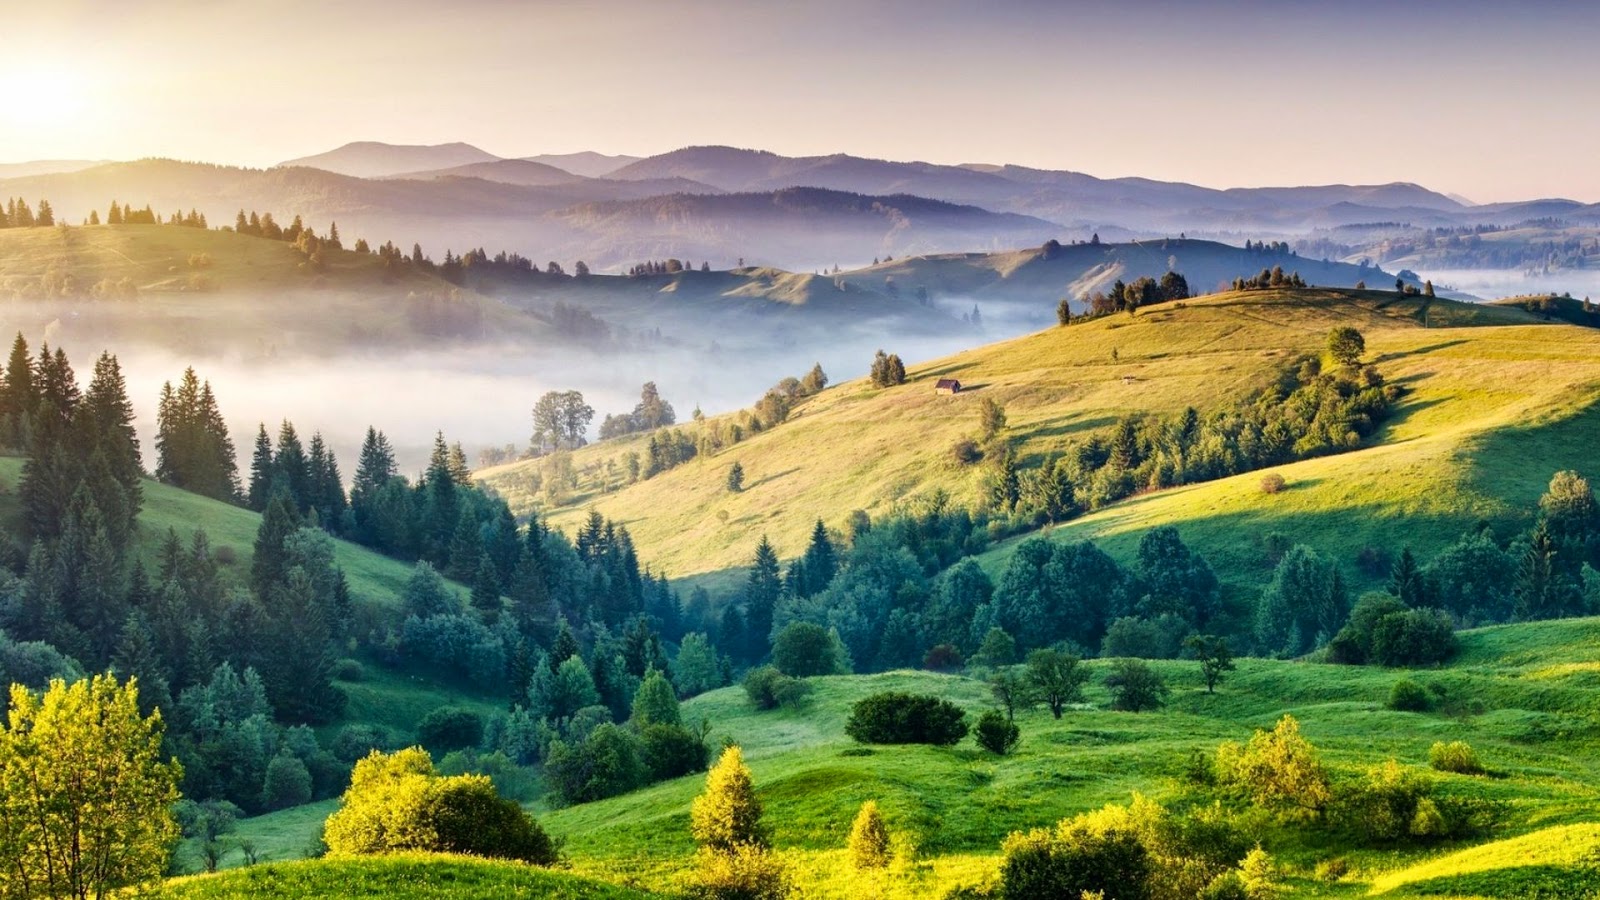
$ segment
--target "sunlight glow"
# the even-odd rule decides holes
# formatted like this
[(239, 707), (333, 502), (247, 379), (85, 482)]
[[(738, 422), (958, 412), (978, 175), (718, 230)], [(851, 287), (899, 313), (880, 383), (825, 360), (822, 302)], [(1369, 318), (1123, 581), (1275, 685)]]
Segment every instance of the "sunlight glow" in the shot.
[(87, 73), (60, 63), (29, 63), (24, 60), (0, 64), (0, 108), (0, 129), (59, 129), (70, 125), (78, 118), (90, 112), (90, 79)]

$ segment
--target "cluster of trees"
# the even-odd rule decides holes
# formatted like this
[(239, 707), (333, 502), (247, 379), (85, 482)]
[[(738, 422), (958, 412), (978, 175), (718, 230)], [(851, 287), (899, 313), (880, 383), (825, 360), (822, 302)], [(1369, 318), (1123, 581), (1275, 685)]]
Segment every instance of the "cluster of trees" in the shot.
[(1303, 288), (1308, 286), (1298, 272), (1286, 273), (1280, 265), (1269, 269), (1264, 268), (1261, 272), (1250, 278), (1235, 278), (1231, 288), (1236, 291), (1261, 290), (1272, 288)]
[(881, 348), (877, 352), (871, 365), (869, 378), (874, 387), (883, 388), (903, 384), (906, 379), (906, 371), (903, 363), (897, 354), (886, 354)]
[[(249, 212), (239, 209), (233, 229), (237, 233), (300, 245), (304, 244), (305, 239), (315, 237), (310, 228), (303, 223), (301, 216), (295, 215), (288, 226), (279, 225), (270, 211), (258, 214), (254, 209)], [(327, 235), (319, 239), (320, 245), (335, 249), (343, 249), (336, 222), (330, 224)], [(392, 244), (388, 247), (393, 250)]]
[[(693, 263), (673, 258), (660, 261), (648, 261), (630, 266), (628, 270), (628, 277), (654, 276), (672, 274), (693, 270)], [(703, 261), (698, 270), (702, 272), (711, 272), (709, 261)]]
[(48, 201), (41, 199), (38, 203), (38, 208), (35, 212), (23, 198), (8, 198), (0, 209), (0, 228), (47, 227), (55, 224), (54, 212)]
[(225, 502), (238, 502), (240, 495), (235, 449), (209, 381), (202, 382), (192, 367), (186, 369), (176, 389), (170, 382), (164, 383), (159, 402), (156, 446), (158, 457), (155, 475), (161, 482)]
[(1188, 283), (1182, 274), (1170, 270), (1158, 280), (1144, 276), (1127, 285), (1120, 279), (1116, 280), (1108, 292), (1097, 292), (1083, 299), (1087, 308), (1083, 316), (1073, 317), (1067, 300), (1063, 299), (1057, 309), (1059, 324), (1066, 325), (1080, 319), (1095, 318), (1122, 312), (1135, 312), (1138, 308), (1168, 301), (1189, 299), (1192, 295)]
[(641, 389), (640, 401), (631, 412), (606, 416), (601, 425), (599, 437), (604, 440), (639, 432), (650, 431), (676, 423), (676, 414), (671, 404), (662, 398), (654, 382), (646, 382)]
[(1386, 384), (1375, 368), (1350, 359), (1327, 371), (1314, 359), (1306, 359), (1297, 367), (1285, 370), (1275, 385), (1236, 405), (1203, 416), (1192, 407), (1175, 416), (1133, 415), (1118, 421), (1109, 437), (1096, 435), (1069, 445), (1063, 455), (1047, 459), (1037, 468), (1019, 471), (1014, 453), (994, 453), (986, 500), (990, 510), (1043, 522), (1065, 520), (1083, 509), (1096, 509), (1137, 492), (1219, 478), (1314, 456), (1354, 449), (1387, 415), (1401, 388)]

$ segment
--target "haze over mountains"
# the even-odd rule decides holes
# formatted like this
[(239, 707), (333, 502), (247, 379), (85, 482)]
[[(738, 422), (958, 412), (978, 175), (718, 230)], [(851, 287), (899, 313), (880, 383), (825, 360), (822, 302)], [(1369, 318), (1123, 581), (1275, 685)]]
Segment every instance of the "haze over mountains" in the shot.
[(595, 270), (621, 270), (643, 260), (675, 257), (730, 269), (741, 262), (802, 270), (860, 266), (886, 256), (1004, 250), (1062, 240), (1207, 237), (1229, 242), (1290, 237), (1359, 224), (1398, 223), (1417, 228), (1496, 226), (1553, 218), (1578, 226), (1600, 226), (1600, 205), (1554, 199), (1474, 205), (1412, 183), (1220, 189), (1140, 178), (1110, 178), (1000, 164), (950, 165), (868, 159), (847, 154), (801, 157), (716, 146), (691, 147), (645, 158), (584, 153), (506, 159), (465, 143), (418, 146), (360, 142), (260, 170), (165, 160), (107, 163), (36, 163), (0, 168), (0, 196), (47, 197), (63, 219), (76, 222), (115, 199), (161, 210), (199, 208), (215, 225), (229, 222), (238, 209), (273, 211), (279, 218), (301, 215), (315, 228), (337, 220), (344, 235), (421, 246), (432, 255), (478, 247), (522, 253), (535, 259), (584, 260)]

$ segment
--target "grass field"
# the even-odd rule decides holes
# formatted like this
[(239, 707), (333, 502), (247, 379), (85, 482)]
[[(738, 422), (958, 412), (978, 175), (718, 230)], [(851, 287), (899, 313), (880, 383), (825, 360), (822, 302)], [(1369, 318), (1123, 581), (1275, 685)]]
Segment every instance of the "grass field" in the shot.
[(543, 900), (643, 900), (653, 895), (565, 874), (513, 863), (491, 862), (465, 857), (410, 854), (370, 859), (321, 860), (314, 862), (264, 865), (210, 876), (196, 876), (167, 882), (164, 895), (175, 900), (226, 900), (245, 897), (284, 900), (318, 900), (335, 897), (357, 900)]
[[(1210, 753), (1222, 740), (1241, 740), (1292, 712), (1339, 778), (1353, 779), (1388, 758), (1424, 768), (1433, 742), (1467, 740), (1491, 771), (1487, 778), (1434, 773), (1442, 791), (1498, 799), (1507, 805), (1507, 819), (1484, 842), (1428, 848), (1359, 849), (1323, 834), (1267, 825), (1256, 834), (1284, 868), (1290, 896), (1584, 897), (1536, 892), (1553, 877), (1582, 878), (1600, 843), (1600, 760), (1591, 749), (1600, 733), (1600, 674), (1592, 650), (1600, 641), (1600, 618), (1493, 627), (1462, 633), (1463, 651), (1450, 667), (1417, 672), (1247, 659), (1209, 696), (1194, 662), (1154, 662), (1174, 691), (1164, 711), (1136, 714), (1108, 711), (1098, 662), (1086, 705), (1056, 721), (1042, 708), (1020, 714), (1023, 746), (1010, 757), (993, 757), (967, 741), (953, 748), (858, 746), (842, 733), (850, 704), (869, 693), (892, 689), (939, 694), (976, 714), (991, 704), (985, 684), (969, 678), (907, 671), (819, 679), (802, 709), (755, 712), (738, 687), (711, 692), (684, 704), (685, 718), (709, 720), (713, 745), (729, 739), (744, 746), (778, 848), (788, 856), (808, 897), (843, 898), (858, 895), (844, 852), (845, 834), (861, 802), (874, 798), (915, 858), (899, 864), (883, 887), (890, 896), (933, 896), (994, 873), (1003, 836), (1109, 803), (1126, 803), (1136, 791), (1165, 802), (1185, 796), (1183, 770), (1194, 752)], [(601, 802), (564, 809), (534, 808), (544, 826), (562, 840), (571, 870), (602, 881), (668, 891), (688, 872), (694, 847), (688, 832), (688, 804), (703, 788), (703, 777), (693, 775)], [(291, 852), (308, 844), (328, 805), (244, 821), (241, 836)], [(1389, 690), (1401, 676), (1415, 679), (1445, 696), (1437, 713), (1401, 713), (1384, 707)], [(1335, 882), (1316, 877), (1316, 862), (1342, 856), (1350, 871)]]
[[(1259, 543), (1274, 531), (1351, 561), (1362, 547), (1437, 549), (1483, 518), (1503, 527), (1521, 527), (1553, 470), (1585, 466), (1600, 429), (1600, 332), (1543, 323), (1520, 311), (1375, 292), (1311, 290), (1222, 294), (1043, 332), (910, 366), (908, 384), (878, 391), (862, 380), (836, 386), (802, 403), (786, 423), (715, 454), (614, 492), (602, 493), (597, 474), (607, 461), (642, 448), (642, 437), (596, 444), (575, 453), (576, 468), (590, 473), (569, 504), (548, 510), (529, 488), (537, 460), (485, 470), (478, 476), (519, 510), (539, 509), (553, 522), (571, 528), (592, 508), (628, 525), (644, 560), (675, 577), (694, 576), (714, 588), (733, 585), (763, 533), (785, 558), (801, 552), (815, 518), (839, 529), (852, 509), (881, 515), (908, 499), (943, 489), (959, 504), (977, 501), (982, 467), (955, 464), (950, 447), (978, 431), (978, 405), (986, 396), (1002, 403), (1023, 464), (1035, 463), (1130, 411), (1173, 412), (1191, 404), (1209, 410), (1258, 389), (1299, 356), (1320, 352), (1330, 327), (1349, 324), (1364, 331), (1369, 354), (1386, 378), (1410, 389), (1391, 421), (1362, 450), (1282, 467), (1290, 489), (1272, 498), (1259, 493), (1260, 473), (1136, 497), (1055, 529), (1062, 539), (1101, 538), (1114, 553), (1125, 553), (1145, 528), (1172, 523), (1213, 562), (1225, 582), (1253, 587), (1267, 578)], [(959, 378), (967, 388), (957, 396), (935, 395), (931, 383), (942, 376)], [(746, 473), (743, 493), (728, 493), (725, 473), (737, 461)], [(997, 566), (1009, 550), (999, 546), (986, 560)]]

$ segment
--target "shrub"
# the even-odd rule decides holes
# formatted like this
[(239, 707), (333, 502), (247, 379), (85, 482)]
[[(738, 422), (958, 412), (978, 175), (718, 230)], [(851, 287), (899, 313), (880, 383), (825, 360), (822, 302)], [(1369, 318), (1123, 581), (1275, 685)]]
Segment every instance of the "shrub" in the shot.
[(1010, 835), (1004, 843), (1001, 871), (1001, 896), (1007, 900), (1045, 900), (1049, 898), (1078, 898), (1097, 891), (1109, 900), (1147, 900), (1151, 895), (1148, 882), (1154, 865), (1128, 812), (1120, 807), (1109, 807), (1061, 822), (1055, 830), (1038, 830)]
[(1216, 774), (1219, 782), (1248, 796), (1256, 805), (1293, 815), (1320, 813), (1333, 798), (1330, 783), (1315, 747), (1301, 736), (1297, 720), (1286, 714), (1271, 731), (1257, 730), (1246, 745), (1228, 742), (1219, 745), (1216, 758)]
[(1148, 659), (1175, 659), (1181, 654), (1185, 641), (1190, 635), (1193, 627), (1179, 615), (1164, 613), (1152, 619), (1128, 616), (1115, 619), (1108, 627), (1101, 645), (1101, 655), (1105, 657), (1134, 657)]
[(1259, 486), (1262, 493), (1270, 495), (1274, 495), (1279, 493), (1284, 490), (1286, 484), (1285, 480), (1281, 474), (1274, 472), (1263, 475)]
[(1136, 712), (1161, 708), (1170, 690), (1157, 673), (1141, 660), (1117, 660), (1105, 682), (1112, 695), (1112, 708), (1121, 711)]
[(854, 705), (846, 725), (846, 733), (860, 743), (954, 745), (969, 733), (964, 713), (958, 706), (937, 697), (896, 692), (884, 692), (866, 697)]
[[(1420, 804), (1431, 794), (1433, 786), (1429, 779), (1391, 759), (1382, 765), (1370, 769), (1361, 785), (1344, 800), (1344, 813), (1352, 829), (1370, 841), (1387, 843), (1399, 840), (1411, 833), (1411, 826), (1418, 814)], [(1438, 817), (1438, 811), (1434, 806), (1431, 817)], [(1435, 833), (1442, 833), (1442, 824)]]
[(234, 566), (237, 562), (237, 551), (232, 546), (224, 545), (219, 545), (213, 549), (213, 559), (221, 566)]
[(1020, 728), (996, 710), (988, 710), (980, 717), (975, 728), (976, 741), (982, 747), (992, 753), (1003, 756), (1013, 751), (1020, 743)]
[(874, 801), (868, 800), (862, 806), (851, 827), (848, 842), (848, 846), (853, 865), (857, 870), (881, 869), (887, 867), (891, 861), (890, 836), (885, 822)]
[(725, 852), (703, 847), (697, 855), (696, 870), (688, 886), (687, 895), (694, 900), (784, 900), (792, 895), (794, 890), (792, 878), (781, 857), (761, 846), (744, 844)]
[(340, 809), (327, 820), (325, 838), (329, 851), (336, 854), (369, 854), (402, 851), (449, 852), (521, 860), (540, 865), (551, 865), (556, 857), (553, 841), (515, 803), (499, 796), (488, 777), (477, 775), (438, 777), (426, 752), (418, 747), (387, 755), (375, 752), (357, 764)]
[(1369, 655), (1373, 662), (1387, 667), (1435, 665), (1452, 657), (1458, 647), (1451, 620), (1443, 611), (1428, 609), (1415, 609), (1383, 616), (1373, 626)]
[(772, 654), (773, 665), (784, 674), (795, 678), (839, 674), (847, 670), (839, 656), (837, 645), (831, 633), (821, 626), (810, 622), (793, 622), (781, 630), (774, 642)]
[(365, 680), (365, 670), (361, 663), (353, 659), (343, 658), (334, 663), (332, 674), (334, 679), (345, 682), (360, 682)]
[(1317, 880), (1332, 883), (1339, 881), (1347, 875), (1350, 869), (1348, 860), (1341, 856), (1319, 861), (1314, 868), (1314, 875)]
[(798, 706), (809, 692), (809, 688), (803, 681), (783, 674), (775, 667), (769, 665), (750, 670), (743, 683), (748, 696), (757, 709), (764, 710)]
[(281, 751), (268, 765), (263, 782), (261, 804), (265, 810), (273, 811), (301, 805), (311, 801), (313, 794), (312, 777), (305, 764), (299, 759)]
[(653, 780), (664, 780), (706, 770), (710, 751), (700, 735), (680, 725), (655, 724), (639, 729), (642, 743), (642, 758)]
[(451, 752), (438, 762), (437, 771), (442, 775), (480, 774), (489, 777), (499, 795), (520, 802), (530, 802), (537, 798), (536, 780), (530, 770), (516, 763), (503, 752), (479, 753), (472, 750)]
[(952, 644), (946, 643), (941, 643), (930, 648), (925, 655), (923, 662), (923, 668), (931, 671), (942, 672), (952, 671), (960, 668), (964, 662), (960, 650)]
[(969, 465), (980, 461), (983, 455), (976, 442), (965, 438), (956, 441), (952, 448), (952, 456), (955, 462), (960, 465)]
[(643, 759), (643, 741), (630, 730), (608, 723), (597, 725), (581, 742), (552, 741), (547, 750), (544, 766), (545, 779), (557, 802), (567, 805), (589, 802), (632, 791), (647, 782), (648, 770)]
[(418, 740), (431, 751), (439, 753), (474, 747), (482, 741), (484, 729), (484, 717), (475, 711), (454, 707), (440, 707), (429, 712), (417, 727)]
[(1425, 712), (1432, 708), (1432, 697), (1424, 687), (1409, 679), (1401, 679), (1393, 685), (1387, 703), (1388, 708), (1396, 711)]
[(1434, 770), (1469, 775), (1483, 775), (1486, 771), (1479, 760), (1475, 751), (1468, 743), (1461, 741), (1448, 742), (1436, 742), (1429, 749), (1429, 764)]

